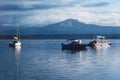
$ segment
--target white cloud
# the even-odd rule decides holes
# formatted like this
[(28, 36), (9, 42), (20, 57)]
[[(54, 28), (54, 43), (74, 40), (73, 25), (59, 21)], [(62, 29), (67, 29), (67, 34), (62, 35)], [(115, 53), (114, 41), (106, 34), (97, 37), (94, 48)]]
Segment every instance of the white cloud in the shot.
[(87, 8), (83, 8), (79, 6), (73, 6), (75, 7), (63, 8), (56, 9), (52, 8), (54, 9), (42, 10), (35, 10), (30, 13), (34, 15), (27, 16), (23, 21), (22, 19), (22, 23), (27, 24), (32, 24), (30, 25), (39, 24), (46, 24), (58, 22), (63, 20), (71, 18), (76, 19), (77, 19), (82, 22), (84, 22), (90, 24), (105, 25), (107, 25), (120, 26), (120, 22), (119, 24), (120, 18), (120, 12), (116, 10), (111, 10), (111, 13), (109, 9), (107, 13), (107, 11), (106, 9), (106, 13), (103, 13), (103, 11), (105, 10), (100, 10), (102, 13), (91, 13), (91, 11), (94, 12), (97, 10), (95, 9)]
[[(82, 1), (85, 2), (83, 1), (85, 0), (81, 0), (50, 0), (40, 0), (42, 1), (36, 0), (34, 1), (30, 0), (32, 1), (27, 0), (24, 0), (20, 1), (4, 1), (1, 3), (0, 4), (4, 5), (5, 4), (17, 4), (23, 6), (21, 7), (30, 8), (34, 6), (32, 5), (60, 5), (61, 7), (55, 7), (53, 6), (53, 8), (45, 9), (30, 10), (26, 11), (25, 10), (17, 11), (1, 11), (1, 12), (0, 16), (7, 15), (11, 16), (12, 15), (22, 15), (22, 17), (20, 17), (20, 23), (24, 25), (34, 25), (38, 24), (40, 25), (44, 25), (52, 23), (54, 23), (67, 19), (71, 18), (75, 19), (79, 19), (77, 20), (90, 24), (105, 25), (109, 25), (120, 26), (120, 22), (119, 24), (120, 18), (120, 12), (119, 8), (114, 7), (113, 10), (111, 6), (110, 6), (99, 8), (94, 7), (90, 8), (81, 7)], [(74, 5), (66, 7), (65, 6), (61, 6), (62, 5), (72, 5), (70, 4), (74, 4)], [(91, 0), (91, 3), (97, 1), (95, 0)], [(88, 3), (88, 1), (86, 0), (85, 1), (86, 2)], [(105, 0), (109, 2), (110, 2), (109, 0)], [(5, 22), (4, 24), (6, 24)], [(100, 0), (99, 1), (100, 3)], [(111, 1), (113, 2), (112, 0)]]

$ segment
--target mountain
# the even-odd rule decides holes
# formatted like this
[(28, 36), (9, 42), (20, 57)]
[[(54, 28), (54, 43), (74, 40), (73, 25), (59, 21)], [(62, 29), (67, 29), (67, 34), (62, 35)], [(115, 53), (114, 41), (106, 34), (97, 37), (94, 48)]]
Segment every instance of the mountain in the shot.
[[(38, 37), (42, 37), (40, 36), (45, 37), (45, 36), (47, 37), (51, 37), (64, 38), (68, 37), (70, 38), (74, 37), (72, 38), (76, 37), (74, 38), (83, 37), (91, 37), (95, 35), (106, 35), (106, 36), (118, 38), (120, 33), (120, 27), (108, 26), (102, 26), (90, 24), (86, 24), (78, 21), (79, 20), (72, 19), (68, 19), (54, 24), (50, 24), (46, 26), (42, 27), (20, 27), (20, 32), (22, 36), (26, 36), (23, 38), (30, 36), (31, 36), (30, 38), (37, 36)], [(0, 31), (1, 35), (15, 35), (16, 29), (16, 27), (8, 27), (10, 28), (2, 29)]]
[(48, 25), (39, 29), (40, 30), (36, 30), (39, 31), (35, 33), (42, 34), (48, 34), (51, 35), (49, 34), (54, 35), (57, 34), (55, 35), (60, 34), (102, 34), (100, 35), (105, 34), (120, 34), (120, 27), (116, 27), (106, 26), (100, 26), (91, 24), (87, 24), (80, 22), (77, 20), (71, 19), (69, 19), (67, 20), (53, 24)]

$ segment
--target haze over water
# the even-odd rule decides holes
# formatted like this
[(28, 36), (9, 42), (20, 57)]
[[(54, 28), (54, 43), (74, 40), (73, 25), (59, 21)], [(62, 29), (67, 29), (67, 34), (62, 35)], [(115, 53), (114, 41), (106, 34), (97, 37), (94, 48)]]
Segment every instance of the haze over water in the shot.
[[(0, 80), (119, 80), (120, 78), (120, 48), (120, 40), (109, 40), (112, 44), (110, 48), (98, 50), (95, 50), (90, 48), (89, 47), (87, 51), (76, 51), (78, 52), (65, 50), (63, 52), (61, 49), (61, 42), (65, 42), (65, 40), (22, 40), (22, 45), (21, 49), (16, 49), (10, 48), (9, 49), (8, 44), (10, 40), (1, 40), (0, 43)], [(84, 42), (88, 42), (91, 40), (84, 40)]]

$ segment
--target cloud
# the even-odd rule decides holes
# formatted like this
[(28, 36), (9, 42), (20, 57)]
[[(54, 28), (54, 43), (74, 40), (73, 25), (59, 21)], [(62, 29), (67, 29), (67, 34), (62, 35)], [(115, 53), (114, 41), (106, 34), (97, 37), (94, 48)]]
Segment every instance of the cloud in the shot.
[[(14, 24), (16, 23), (15, 18), (17, 17), (19, 20), (19, 24), (24, 25), (33, 26), (37, 25), (41, 26), (49, 24), (54, 23), (67, 19), (71, 18), (76, 19), (77, 19), (82, 22), (89, 24), (106, 25), (113, 25), (117, 26), (120, 25), (119, 20), (120, 22), (120, 11), (118, 7), (114, 7), (114, 10), (112, 3), (108, 2), (104, 2), (101, 0), (95, 1), (97, 0), (91, 0), (91, 4), (88, 0), (33, 0), (35, 1), (31, 0), (8, 0), (10, 1), (4, 0), (6, 1), (1, 1), (0, 6), (0, 24), (5, 24), (6, 26), (9, 24)], [(102, 1), (103, 2), (98, 2), (98, 1)], [(98, 8), (99, 6), (99, 10)], [(108, 6), (109, 5), (111, 6)], [(102, 7), (103, 6), (105, 7)]]
[[(14, 11), (12, 10), (16, 11), (19, 10), (17, 11), (22, 10), (31, 10), (44, 9), (48, 9), (57, 7), (61, 7), (60, 6), (54, 5), (42, 5), (36, 4), (38, 5), (34, 5), (30, 6), (32, 5), (26, 6), (19, 5), (15, 5), (11, 4), (13, 5), (4, 5), (0, 6), (0, 10), (5, 11)], [(63, 6), (63, 5), (62, 4), (62, 6)]]
[[(107, 11), (105, 8), (104, 10), (102, 9), (99, 10), (102, 12), (106, 11), (106, 13), (100, 13), (96, 14), (97, 13), (91, 13), (92, 10), (94, 12), (98, 9), (81, 8), (83, 7), (78, 6), (74, 6), (74, 7), (55, 9), (43, 10), (39, 11), (39, 10), (34, 11), (32, 15), (26, 16), (26, 17), (21, 23), (25, 24), (29, 24), (33, 25), (36, 24), (45, 25), (58, 22), (63, 20), (71, 18), (76, 19), (77, 19), (82, 22), (89, 24), (103, 25), (107, 25), (118, 26), (120, 25), (119, 20), (120, 22), (120, 11), (108, 10), (108, 13)], [(113, 13), (110, 13), (111, 12)]]
[[(37, 0), (33, 1), (34, 0), (28, 1), (29, 0), (21, 1), (17, 0), (19, 1), (4, 1), (1, 3), (0, 4), (0, 10), (4, 11), (8, 11), (6, 10), (10, 11), (15, 10), (13, 11), (18, 10), (35, 10), (39, 9), (37, 10), (44, 9), (49, 9), (53, 8), (66, 7), (74, 6), (78, 1), (76, 0), (57, 0), (59, 1), (53, 0), (40, 0), (42, 1)], [(80, 4), (83, 0), (80, 0), (82, 1), (79, 1)]]
[(107, 2), (101, 2), (97, 3), (91, 3), (82, 5), (82, 7), (99, 7), (108, 6), (110, 4)]

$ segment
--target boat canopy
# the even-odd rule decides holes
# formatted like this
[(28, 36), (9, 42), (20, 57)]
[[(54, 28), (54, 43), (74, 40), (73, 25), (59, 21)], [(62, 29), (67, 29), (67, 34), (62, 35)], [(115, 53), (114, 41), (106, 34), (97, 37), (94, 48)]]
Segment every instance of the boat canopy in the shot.
[(71, 42), (75, 42), (81, 44), (83, 43), (82, 40), (76, 39), (68, 39), (67, 42), (68, 40), (71, 44)]
[(14, 36), (13, 38), (16, 40), (18, 40), (18, 37)]
[(95, 39), (105, 39), (105, 36), (95, 36)]
[(105, 36), (96, 36), (94, 37), (95, 41), (98, 41), (105, 42)]

